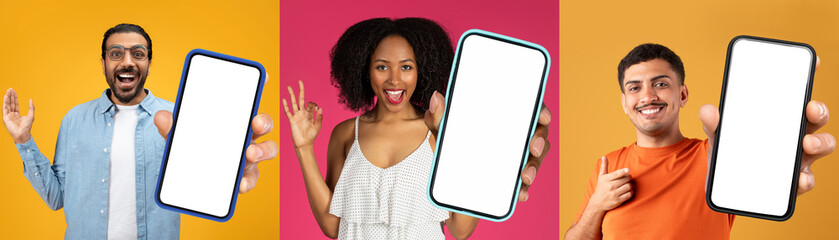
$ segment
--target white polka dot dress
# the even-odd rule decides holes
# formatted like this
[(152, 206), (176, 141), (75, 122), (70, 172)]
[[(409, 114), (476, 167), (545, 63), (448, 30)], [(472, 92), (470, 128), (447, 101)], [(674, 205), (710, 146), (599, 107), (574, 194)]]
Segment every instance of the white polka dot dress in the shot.
[(330, 213), (340, 218), (339, 234), (338, 239), (444, 239), (441, 222), (449, 217), (449, 212), (432, 206), (427, 196), (427, 187), (433, 159), (433, 152), (428, 142), (430, 135), (430, 131), (420, 147), (403, 160), (395, 165), (384, 169), (378, 167), (369, 162), (361, 151), (358, 141), (358, 118), (355, 118), (355, 137), (334, 191), (330, 207)]

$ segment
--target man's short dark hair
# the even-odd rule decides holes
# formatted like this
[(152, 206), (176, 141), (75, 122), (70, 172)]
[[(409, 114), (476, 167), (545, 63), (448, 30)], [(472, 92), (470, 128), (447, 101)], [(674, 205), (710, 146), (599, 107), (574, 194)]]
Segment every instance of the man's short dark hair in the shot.
[(106, 31), (103, 38), (101, 48), (101, 56), (103, 60), (105, 59), (107, 47), (106, 44), (107, 39), (113, 34), (118, 33), (138, 33), (144, 37), (148, 44), (147, 49), (148, 47), (148, 60), (151, 61), (152, 57), (152, 42), (149, 35), (145, 32), (143, 28), (139, 26), (134, 24), (122, 23), (111, 28)]
[(663, 45), (651, 43), (645, 43), (636, 47), (627, 54), (620, 62), (618, 66), (618, 78), (620, 87), (622, 92), (624, 91), (623, 84), (625, 70), (629, 68), (630, 66), (655, 59), (661, 59), (666, 61), (670, 64), (672, 68), (679, 76), (681, 84), (684, 84), (685, 78), (685, 73), (684, 66), (679, 56), (677, 55), (671, 50)]

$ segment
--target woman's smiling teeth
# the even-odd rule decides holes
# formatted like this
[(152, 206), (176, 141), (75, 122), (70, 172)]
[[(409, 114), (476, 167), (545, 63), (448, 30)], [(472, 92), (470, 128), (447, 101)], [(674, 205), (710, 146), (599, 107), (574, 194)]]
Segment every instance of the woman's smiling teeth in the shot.
[(400, 104), (403, 99), (405, 90), (401, 89), (387, 89), (386, 88), (385, 93), (389, 102), (393, 104)]

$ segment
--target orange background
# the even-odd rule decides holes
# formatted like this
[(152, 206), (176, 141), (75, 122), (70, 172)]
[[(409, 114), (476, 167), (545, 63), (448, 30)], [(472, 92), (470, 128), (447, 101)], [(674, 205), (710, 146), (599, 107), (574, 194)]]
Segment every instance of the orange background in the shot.
[[(33, 98), (37, 112), (32, 134), (45, 156), (52, 160), (60, 121), (70, 108), (98, 97), (107, 86), (100, 64), (100, 46), (104, 32), (114, 25), (125, 22), (138, 24), (148, 32), (153, 41), (154, 55), (146, 86), (155, 96), (174, 102), (186, 54), (190, 49), (201, 48), (261, 62), (272, 77), (265, 85), (259, 111), (270, 114), (274, 120), (274, 131), (258, 141), (272, 140), (279, 141), (279, 1), (247, 1), (192, 1), (188, 2), (164, 1), (121, 2), (91, 1), (83, 3), (74, 1), (0, 1), (0, 89), (14, 88), (23, 102), (22, 108), (26, 111), (26, 100)], [(0, 132), (0, 190), (0, 239), (62, 239), (66, 227), (63, 210), (52, 212), (45, 204), (22, 174), (22, 163), (12, 140), (3, 128)], [(279, 168), (278, 159), (260, 163), (260, 180), (254, 190), (239, 197), (234, 217), (225, 224), (185, 215), (181, 219), (181, 237), (185, 239), (279, 239)]]
[[(697, 115), (699, 107), (705, 104), (718, 105), (728, 42), (737, 35), (746, 34), (808, 43), (814, 47), (823, 62), (815, 76), (812, 99), (824, 101), (834, 114), (832, 122), (820, 130), (838, 135), (839, 91), (839, 4), (835, 1), (723, 1), (719, 0), (699, 1), (578, 1), (562, 0), (560, 4), (560, 220), (560, 237), (564, 236), (580, 207), (588, 179), (601, 155), (631, 144), (635, 141), (635, 129), (621, 108), (616, 68), (619, 62), (631, 49), (640, 44), (650, 42), (662, 44), (669, 47), (682, 58), (686, 69), (686, 81), (690, 94), (687, 106), (681, 110), (680, 125), (685, 137), (706, 139)], [(794, 216), (786, 222), (775, 222), (737, 216), (731, 235), (731, 239), (834, 239), (839, 213), (839, 174), (834, 173), (839, 167), (839, 154), (835, 153), (817, 161), (813, 166), (817, 184), (814, 190), (798, 198)]]

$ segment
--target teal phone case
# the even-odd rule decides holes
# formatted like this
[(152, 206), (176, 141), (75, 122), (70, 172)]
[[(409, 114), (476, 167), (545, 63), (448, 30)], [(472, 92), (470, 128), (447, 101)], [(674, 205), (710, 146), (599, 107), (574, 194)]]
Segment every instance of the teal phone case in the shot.
[[(547, 51), (542, 46), (515, 38), (477, 29), (472, 29), (467, 31), (460, 37), (453, 64), (445, 97), (446, 108), (438, 131), (432, 169), (427, 190), (427, 194), (430, 202), (437, 207), (448, 211), (497, 222), (505, 221), (511, 217), (515, 209), (516, 204), (521, 183), (521, 173), (526, 165), (529, 154), (529, 144), (538, 123), (538, 117), (540, 113), (544, 95), (544, 92), (550, 66), (550, 57)], [(446, 123), (448, 119), (451, 101), (450, 97), (455, 85), (457, 69), (460, 64), (464, 41), (471, 36), (482, 36), (493, 40), (505, 42), (523, 47), (537, 50), (544, 56), (545, 60), (541, 82), (539, 88), (537, 101), (533, 103), (533, 113), (527, 139), (526, 147), (523, 154), (516, 179), (510, 179), (510, 181), (516, 181), (515, 185), (514, 194), (510, 201), (509, 210), (506, 214), (500, 215), (495, 215), (479, 211), (472, 209), (468, 206), (456, 206), (438, 201), (433, 194), (433, 189), (435, 185), (435, 179), (438, 168), (438, 163), (444, 142), (446, 129)]]

